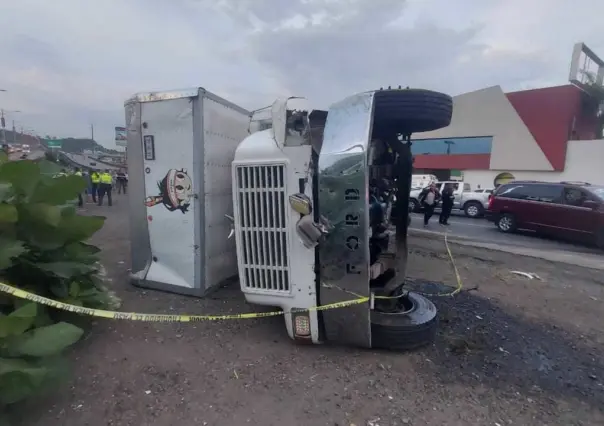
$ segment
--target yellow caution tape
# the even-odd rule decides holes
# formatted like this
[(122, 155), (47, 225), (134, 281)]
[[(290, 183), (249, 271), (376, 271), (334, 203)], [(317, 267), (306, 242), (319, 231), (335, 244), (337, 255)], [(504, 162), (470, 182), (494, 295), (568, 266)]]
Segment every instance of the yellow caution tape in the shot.
[[(248, 319), (263, 318), (283, 315), (290, 312), (278, 311), (220, 315), (184, 315), (152, 314), (132, 313), (111, 311), (82, 307), (61, 302), (31, 293), (14, 287), (4, 283), (0, 283), (0, 292), (6, 293), (18, 298), (27, 300), (61, 310), (72, 312), (83, 315), (109, 319), (149, 322), (191, 322)], [(369, 302), (369, 297), (361, 297), (356, 299), (303, 309), (297, 309), (291, 312), (320, 311), (342, 308), (364, 303)]]
[[(456, 288), (453, 291), (444, 293), (434, 293), (434, 294), (415, 291), (417, 293), (430, 297), (451, 297), (457, 294), (462, 291), (463, 287), (463, 283), (450, 248), (447, 237), (446, 232), (444, 235), (444, 244), (455, 275), (457, 284)], [(397, 296), (375, 296), (374, 299), (394, 299), (399, 298), (405, 295), (405, 292), (401, 295)]]
[[(263, 318), (283, 315), (287, 313), (310, 311), (321, 311), (337, 309), (370, 302), (370, 297), (364, 297), (348, 291), (334, 285), (323, 284), (324, 287), (339, 289), (356, 297), (355, 299), (318, 306), (297, 309), (291, 312), (279, 311), (262, 312), (222, 315), (185, 315), (151, 314), (120, 312), (103, 310), (83, 307), (65, 303), (31, 293), (4, 283), (0, 283), (0, 292), (8, 294), (18, 298), (27, 300), (61, 310), (89, 316), (109, 319), (148, 322), (192, 322)], [(446, 233), (444, 243), (457, 280), (457, 287), (451, 292), (447, 293), (429, 294), (417, 292), (426, 296), (441, 297), (448, 297), (456, 295), (462, 290), (463, 284), (457, 267), (449, 246)], [(395, 299), (404, 296), (406, 292), (398, 296), (374, 296), (375, 299)]]
[[(462, 291), (463, 287), (463, 283), (448, 243), (447, 234), (445, 234), (444, 241), (448, 256), (450, 261), (456, 278), (457, 286), (453, 291), (445, 293), (436, 293), (432, 294), (414, 290), (414, 292), (430, 297), (452, 297)], [(362, 297), (360, 294), (350, 291), (336, 285), (324, 283), (321, 285), (326, 288), (333, 288), (349, 294), (356, 297)], [(406, 295), (406, 291), (401, 294), (396, 296), (374, 296), (374, 299), (387, 300), (400, 298)]]

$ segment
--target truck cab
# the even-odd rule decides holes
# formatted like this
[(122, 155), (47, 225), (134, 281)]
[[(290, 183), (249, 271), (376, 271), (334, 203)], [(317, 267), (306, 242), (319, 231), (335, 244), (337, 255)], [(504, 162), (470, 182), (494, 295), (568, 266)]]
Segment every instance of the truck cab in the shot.
[(251, 114), (250, 135), (238, 145), (232, 165), (233, 216), (239, 278), (242, 292), (250, 303), (283, 308), (287, 332), (293, 340), (304, 343), (331, 341), (357, 346), (396, 349), (409, 349), (429, 343), (434, 336), (436, 328), (436, 308), (427, 298), (403, 289), (406, 273), (407, 251), (408, 203), (412, 180), (411, 134), (445, 127), (451, 122), (452, 102), (448, 95), (425, 90), (400, 88), (365, 92), (351, 96), (331, 106), (328, 111), (313, 110), (305, 98), (280, 98), (272, 106)]

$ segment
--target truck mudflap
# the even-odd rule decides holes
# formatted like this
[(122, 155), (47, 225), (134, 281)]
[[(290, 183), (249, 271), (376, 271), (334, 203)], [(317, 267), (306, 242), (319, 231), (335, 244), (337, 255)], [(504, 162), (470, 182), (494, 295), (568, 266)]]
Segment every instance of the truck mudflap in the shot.
[[(374, 103), (374, 92), (367, 92), (352, 96), (330, 107), (324, 132), (324, 136), (318, 163), (319, 209), (321, 215), (330, 225), (330, 232), (319, 246), (319, 298), (321, 305), (349, 300), (354, 297), (370, 297), (369, 213), (368, 196), (368, 149), (371, 138)], [(361, 304), (342, 309), (322, 312), (326, 340), (356, 346), (371, 348), (371, 334), (370, 311), (368, 304)]]

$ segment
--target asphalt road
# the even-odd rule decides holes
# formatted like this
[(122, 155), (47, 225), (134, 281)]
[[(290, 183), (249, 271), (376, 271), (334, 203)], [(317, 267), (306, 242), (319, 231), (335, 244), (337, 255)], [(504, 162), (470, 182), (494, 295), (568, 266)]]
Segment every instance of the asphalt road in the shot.
[[(42, 150), (33, 150), (28, 154), (27, 159), (32, 160), (36, 160), (43, 157), (44, 155), (44, 151)], [(20, 160), (21, 158), (22, 153), (21, 152), (17, 152), (9, 155), (9, 160), (14, 161)]]
[[(523, 232), (512, 234), (506, 234), (501, 232), (490, 222), (484, 219), (472, 219), (468, 218), (462, 213), (454, 212), (449, 221), (450, 227), (444, 227), (438, 224), (438, 212), (431, 218), (428, 230), (433, 232), (442, 233), (448, 232), (449, 235), (466, 239), (482, 243), (486, 243), (525, 248), (526, 249), (539, 250), (558, 251), (576, 253), (603, 254), (600, 250), (594, 247), (577, 244), (541, 237), (529, 232)], [(423, 214), (412, 213), (411, 229), (423, 229)]]

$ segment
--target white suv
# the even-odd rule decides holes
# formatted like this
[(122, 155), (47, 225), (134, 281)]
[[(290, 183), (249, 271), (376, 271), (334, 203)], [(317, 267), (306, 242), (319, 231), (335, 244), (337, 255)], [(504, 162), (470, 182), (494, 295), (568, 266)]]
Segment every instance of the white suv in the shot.
[[(490, 194), (487, 190), (482, 190), (482, 192), (472, 191), (470, 183), (465, 183), (461, 181), (444, 181), (435, 183), (437, 189), (442, 192), (445, 184), (449, 183), (454, 185), (454, 202), (453, 209), (459, 210), (463, 210), (467, 217), (478, 218), (483, 216), (488, 206), (488, 198)], [(422, 209), (419, 201), (419, 197), (422, 189), (415, 189), (410, 192), (409, 203), (409, 207), (410, 211), (418, 212)]]

